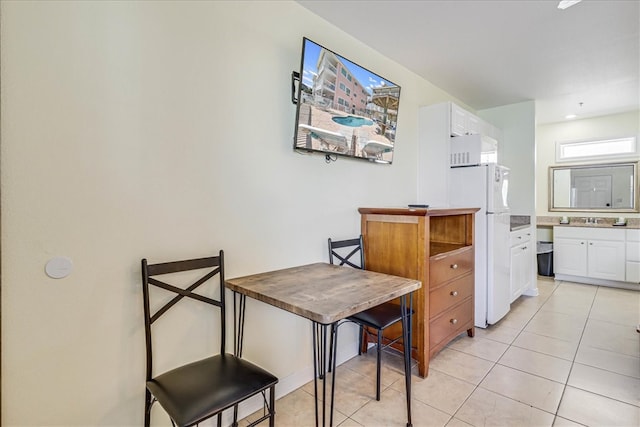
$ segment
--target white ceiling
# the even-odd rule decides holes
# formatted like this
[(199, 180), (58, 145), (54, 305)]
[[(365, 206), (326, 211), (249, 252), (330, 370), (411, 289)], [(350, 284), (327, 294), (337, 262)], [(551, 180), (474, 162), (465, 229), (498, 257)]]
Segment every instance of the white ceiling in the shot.
[[(583, 118), (640, 109), (640, 0), (585, 0), (565, 10), (557, 9), (558, 0), (496, 0), (401, 1), (375, 0), (310, 1), (298, 0), (301, 5), (388, 57), (419, 75), (477, 110), (536, 99), (536, 114), (538, 123), (563, 121), (566, 114), (574, 113)], [(339, 53), (341, 46), (326, 46)]]

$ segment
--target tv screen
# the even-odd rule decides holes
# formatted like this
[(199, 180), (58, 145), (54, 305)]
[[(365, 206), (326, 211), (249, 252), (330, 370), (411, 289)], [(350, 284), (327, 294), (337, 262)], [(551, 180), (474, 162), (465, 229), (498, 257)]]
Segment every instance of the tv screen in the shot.
[(294, 138), (294, 149), (309, 152), (318, 152), (329, 156), (336, 155), (345, 156), (383, 163), (391, 163), (393, 158), (400, 94), (400, 87), (377, 74), (352, 62), (332, 51), (304, 37), (297, 95), (296, 124)]

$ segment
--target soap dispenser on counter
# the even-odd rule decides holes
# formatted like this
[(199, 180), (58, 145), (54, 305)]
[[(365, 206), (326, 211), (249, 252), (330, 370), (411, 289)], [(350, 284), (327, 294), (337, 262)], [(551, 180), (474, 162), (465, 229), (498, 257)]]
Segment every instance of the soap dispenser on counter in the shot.
[(627, 222), (626, 223), (626, 218), (622, 217), (618, 217), (614, 223), (612, 224), (615, 226), (626, 226)]

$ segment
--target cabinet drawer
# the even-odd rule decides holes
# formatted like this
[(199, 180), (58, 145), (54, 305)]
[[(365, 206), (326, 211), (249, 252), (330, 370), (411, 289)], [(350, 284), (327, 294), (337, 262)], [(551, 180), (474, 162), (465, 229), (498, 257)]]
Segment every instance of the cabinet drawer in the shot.
[(431, 291), (429, 303), (430, 309), (430, 318), (433, 318), (456, 304), (457, 304), (473, 294), (474, 284), (474, 275), (470, 273), (467, 275), (453, 281), (441, 287)]
[(629, 261), (640, 262), (640, 242), (628, 241), (626, 243), (626, 260)]
[(640, 283), (640, 262), (626, 261), (626, 281), (633, 283)]
[(430, 287), (433, 288), (443, 283), (472, 271), (474, 259), (472, 249), (469, 248), (462, 251), (448, 254), (444, 254), (433, 257), (430, 262), (430, 271), (429, 275)]
[(519, 245), (523, 243), (529, 242), (531, 239), (531, 228), (526, 228), (524, 229), (518, 230), (510, 232), (510, 243), (511, 247)]
[(593, 240), (625, 241), (625, 230), (610, 228), (575, 227), (562, 227), (556, 226), (553, 228), (554, 238), (571, 238)]
[(439, 317), (430, 322), (430, 346), (434, 347), (447, 338), (452, 337), (469, 328), (472, 327), (473, 299), (469, 298), (468, 300), (447, 312), (445, 312)]

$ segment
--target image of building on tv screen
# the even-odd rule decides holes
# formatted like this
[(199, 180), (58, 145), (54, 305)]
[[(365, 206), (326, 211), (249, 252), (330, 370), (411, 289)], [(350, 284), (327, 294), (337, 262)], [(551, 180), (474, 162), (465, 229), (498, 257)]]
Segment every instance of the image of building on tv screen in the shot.
[(304, 43), (300, 90), (296, 148), (329, 152), (370, 159), (391, 162), (393, 154), (400, 93), (400, 87), (305, 38)]

